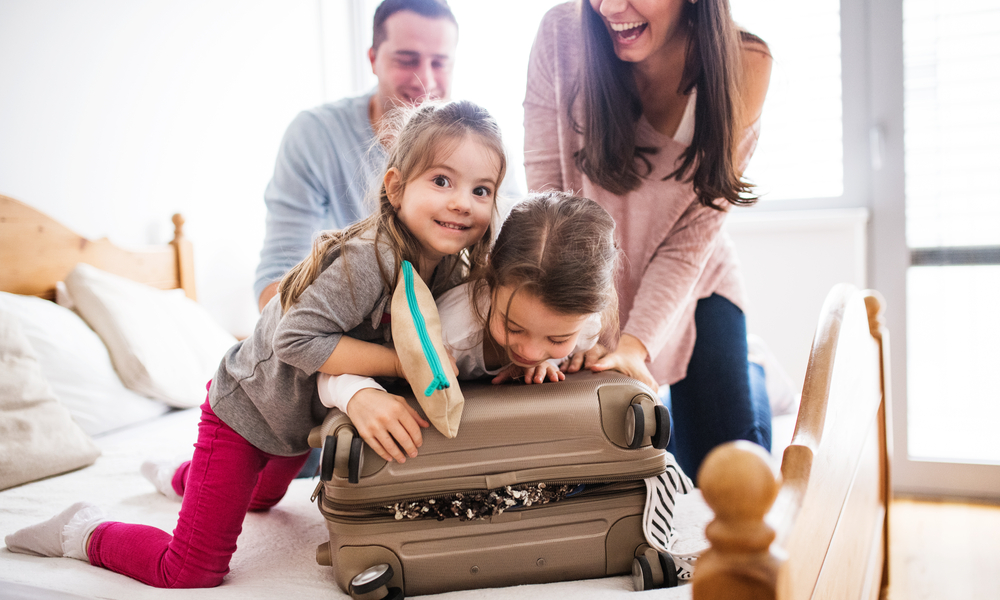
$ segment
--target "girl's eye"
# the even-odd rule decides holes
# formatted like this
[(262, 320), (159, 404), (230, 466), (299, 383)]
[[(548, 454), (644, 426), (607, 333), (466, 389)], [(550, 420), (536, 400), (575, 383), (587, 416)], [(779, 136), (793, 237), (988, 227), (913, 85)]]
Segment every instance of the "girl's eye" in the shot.
[(450, 184), (448, 178), (443, 175), (437, 175), (432, 180), (434, 184), (440, 187), (446, 187)]
[(570, 340), (568, 339), (558, 340), (550, 338), (549, 337), (549, 342), (557, 346), (565, 344)]
[(492, 192), (490, 188), (482, 186), (475, 188), (473, 193), (477, 196), (484, 197), (492, 197)]
[(518, 335), (524, 332), (522, 331), (524, 330), (519, 330), (511, 328), (512, 327), (507, 327), (507, 333), (513, 335)]

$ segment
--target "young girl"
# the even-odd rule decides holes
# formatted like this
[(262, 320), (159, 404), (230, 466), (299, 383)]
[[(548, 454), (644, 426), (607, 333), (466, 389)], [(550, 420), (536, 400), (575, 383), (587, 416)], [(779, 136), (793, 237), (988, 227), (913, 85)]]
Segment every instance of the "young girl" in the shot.
[[(617, 332), (617, 295), (614, 284), (621, 253), (615, 241), (615, 221), (597, 202), (562, 192), (538, 193), (515, 205), (500, 231), (482, 277), (458, 286), (437, 298), (444, 344), (457, 364), (459, 378), (474, 379), (492, 375), (494, 384), (523, 376), (525, 384), (564, 380), (560, 363), (574, 371), (584, 367), (598, 372), (610, 368), (600, 362), (607, 351), (598, 341), (604, 334)], [(672, 518), (676, 496), (690, 491), (694, 486), (670, 455), (666, 474), (646, 479), (647, 500), (643, 523), (648, 543), (659, 550), (668, 552), (671, 546)], [(367, 391), (386, 393), (373, 380), (351, 375), (335, 376), (321, 375), (318, 381), (320, 398), (325, 405), (347, 411), (360, 431), (353, 407)], [(693, 557), (673, 555), (680, 579), (691, 578)], [(362, 434), (366, 442), (388, 461), (388, 456)], [(572, 358), (586, 355), (586, 362)]]
[[(319, 403), (316, 392), (317, 373), (355, 373), (371, 376), (402, 376), (395, 352), (383, 346), (389, 331), (383, 318), (401, 260), (409, 260), (434, 292), (441, 293), (484, 265), (492, 237), (496, 191), (505, 173), (505, 156), (497, 124), (482, 108), (468, 102), (422, 105), (406, 120), (390, 149), (375, 215), (345, 230), (320, 235), (310, 256), (290, 271), (279, 286), (280, 301), (272, 300), (263, 312), (252, 336), (229, 350), (209, 387), (193, 457), (173, 473), (170, 488), (184, 499), (173, 536), (156, 528), (107, 521), (95, 506), (79, 502), (51, 520), (8, 535), (5, 543), (10, 551), (83, 559), (157, 587), (212, 587), (223, 582), (247, 510), (263, 511), (278, 503), (308, 456), (307, 432), (322, 421), (327, 409)], [(390, 430), (407, 429), (419, 444), (420, 427), (429, 425), (406, 405), (385, 397), (358, 403)]]
[[(515, 205), (503, 226), (482, 276), (449, 291), (437, 298), (444, 344), (455, 360), (460, 379), (474, 379), (493, 374), (495, 383), (522, 376), (526, 383), (564, 380), (558, 364), (573, 352), (583, 352), (597, 347), (598, 355), (604, 354), (597, 342), (601, 332), (617, 330), (617, 297), (614, 284), (619, 254), (614, 238), (615, 224), (610, 215), (595, 202), (559, 191), (533, 196)], [(400, 397), (388, 395), (373, 379), (355, 374), (333, 376), (322, 374), (318, 381), (320, 399), (324, 405), (341, 409), (349, 415), (363, 440), (384, 459), (405, 461), (407, 449), (420, 444), (399, 427), (390, 431), (371, 407), (371, 398), (388, 397), (405, 406)]]

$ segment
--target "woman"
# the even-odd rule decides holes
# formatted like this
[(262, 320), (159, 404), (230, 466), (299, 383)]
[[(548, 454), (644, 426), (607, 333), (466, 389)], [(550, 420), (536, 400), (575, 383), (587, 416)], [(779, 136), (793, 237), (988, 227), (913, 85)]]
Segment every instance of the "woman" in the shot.
[(769, 79), (771, 59), (764, 41), (738, 29), (732, 21), (727, 0), (584, 0), (557, 6), (544, 17), (532, 49), (525, 102), (525, 164), (529, 189), (572, 189), (601, 203), (616, 219), (627, 265), (619, 287), (622, 334), (616, 350), (600, 359), (596, 350), (575, 358), (567, 371), (616, 369), (652, 385), (670, 384), (675, 432), (671, 447), (683, 468), (693, 477), (705, 455), (716, 445), (732, 439), (746, 439), (770, 447), (770, 414), (765, 393), (753, 393), (748, 367), (742, 283), (733, 246), (720, 229), (730, 206), (755, 202), (741, 176), (756, 143), (760, 114)]

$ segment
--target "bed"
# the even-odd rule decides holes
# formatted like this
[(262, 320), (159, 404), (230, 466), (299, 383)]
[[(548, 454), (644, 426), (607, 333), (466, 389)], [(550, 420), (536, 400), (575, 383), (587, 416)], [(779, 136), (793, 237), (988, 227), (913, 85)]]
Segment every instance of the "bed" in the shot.
[[(822, 309), (792, 436), (779, 461), (751, 444), (731, 443), (713, 451), (699, 475), (701, 489), (680, 498), (676, 520), (680, 531), (679, 552), (703, 551), (693, 583), (644, 593), (645, 597), (708, 600), (742, 598), (806, 599), (811, 598), (866, 599), (884, 596), (888, 586), (887, 515), (890, 493), (887, 419), (888, 344), (878, 295), (843, 285), (833, 288)], [(182, 592), (155, 589), (73, 559), (36, 558), (0, 549), (0, 598), (201, 598), (347, 597), (334, 584), (332, 570), (316, 564), (315, 546), (327, 538), (325, 524), (310, 499), (316, 480), (296, 479), (284, 500), (267, 514), (249, 514), (226, 580), (219, 588)], [(89, 437), (101, 455), (88, 466), (0, 490), (0, 536), (48, 517), (81, 498), (100, 504), (115, 519), (173, 529), (179, 504), (155, 492), (137, 471), (142, 460), (148, 456), (174, 457), (187, 455), (195, 438), (198, 408), (172, 408)], [(183, 233), (183, 218), (174, 216), (175, 238), (168, 246), (135, 252), (117, 248), (105, 240), (89, 241), (24, 203), (0, 195), (0, 292), (54, 299), (56, 287), (80, 261), (163, 290), (180, 289), (185, 297), (195, 299), (192, 250)], [(620, 577), (443, 594), (441, 598), (633, 598), (631, 578)]]

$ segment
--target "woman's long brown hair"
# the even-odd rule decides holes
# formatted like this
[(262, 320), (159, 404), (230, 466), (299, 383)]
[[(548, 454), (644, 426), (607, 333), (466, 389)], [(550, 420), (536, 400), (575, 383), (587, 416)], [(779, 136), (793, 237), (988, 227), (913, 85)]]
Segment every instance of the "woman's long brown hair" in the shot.
[[(680, 165), (664, 179), (690, 180), (700, 202), (706, 206), (722, 210), (718, 198), (734, 205), (749, 205), (756, 202), (751, 185), (742, 178), (735, 163), (738, 126), (743, 120), (743, 107), (737, 92), (742, 74), (742, 52), (744, 45), (752, 45), (766, 51), (766, 44), (759, 38), (737, 28), (730, 15), (728, 0), (699, 0), (695, 3), (685, 2), (682, 17), (690, 23), (691, 30), (680, 91), (686, 94), (696, 87), (695, 126), (692, 142), (682, 154)], [(587, 0), (582, 0), (583, 58), (581, 80), (571, 91), (567, 108), (571, 124), (584, 136), (583, 148), (575, 154), (576, 166), (598, 186), (621, 196), (636, 189), (653, 168), (647, 156), (656, 153), (656, 148), (636, 146), (636, 125), (643, 111), (631, 64), (618, 58), (604, 23)], [(581, 123), (574, 117), (573, 106), (578, 97), (581, 103), (583, 116)]]

